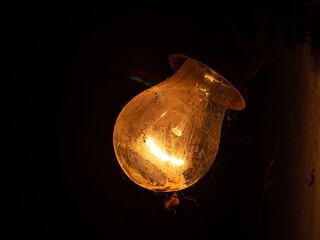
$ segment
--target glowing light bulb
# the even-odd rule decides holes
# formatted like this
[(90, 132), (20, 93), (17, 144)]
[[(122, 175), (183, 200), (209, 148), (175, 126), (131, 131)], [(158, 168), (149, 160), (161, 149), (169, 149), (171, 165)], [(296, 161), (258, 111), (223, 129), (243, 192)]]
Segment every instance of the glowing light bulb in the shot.
[[(141, 93), (131, 100), (121, 111), (116, 121), (114, 129), (113, 140), (116, 156), (122, 169), (133, 182), (145, 188), (155, 191), (163, 191), (167, 192), (181, 190), (190, 186), (202, 178), (212, 165), (218, 151), (222, 122), (227, 108), (239, 110), (245, 107), (244, 100), (237, 90), (224, 78), (210, 68), (198, 61), (184, 56), (185, 61), (176, 73), (165, 81)], [(172, 57), (182, 57), (177, 55)]]

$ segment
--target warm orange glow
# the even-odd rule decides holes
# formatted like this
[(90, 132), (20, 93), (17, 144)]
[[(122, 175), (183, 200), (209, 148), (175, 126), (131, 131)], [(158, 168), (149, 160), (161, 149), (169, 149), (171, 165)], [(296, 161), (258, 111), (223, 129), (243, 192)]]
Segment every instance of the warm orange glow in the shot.
[(175, 127), (171, 129), (173, 130), (172, 131), (175, 135), (180, 136), (182, 135), (182, 132), (179, 128)]
[(165, 162), (169, 162), (174, 166), (184, 165), (184, 161), (182, 159), (178, 159), (174, 157), (170, 156), (168, 156), (166, 152), (161, 149), (154, 143), (150, 137), (148, 137), (146, 141), (147, 144), (150, 150), (150, 153), (157, 157), (158, 158)]
[(220, 75), (196, 60), (187, 58), (179, 70), (170, 78), (154, 87), (146, 90), (135, 97), (123, 108), (116, 121), (113, 138), (115, 152), (120, 166), (130, 179), (139, 185), (150, 190), (167, 192), (181, 190), (190, 186), (200, 180), (209, 169), (213, 163), (218, 150), (222, 123), (226, 110), (231, 103), (238, 102), (234, 100), (240, 98), (238, 92)]

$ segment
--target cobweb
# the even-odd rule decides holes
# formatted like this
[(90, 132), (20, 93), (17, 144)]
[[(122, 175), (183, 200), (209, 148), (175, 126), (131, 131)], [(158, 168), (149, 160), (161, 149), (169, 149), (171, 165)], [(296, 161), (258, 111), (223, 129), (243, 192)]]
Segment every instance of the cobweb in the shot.
[[(200, 181), (184, 190), (173, 193), (166, 193), (166, 202), (170, 201), (173, 195), (182, 202), (187, 205), (190, 217), (191, 217), (199, 234), (199, 239), (211, 239), (208, 233), (206, 223), (200, 207), (200, 199), (209, 187), (211, 192), (215, 192), (218, 172), (222, 170), (232, 162), (231, 160), (235, 158), (239, 152), (245, 147), (252, 142), (254, 137), (249, 123), (245, 126), (248, 128), (239, 134), (234, 134), (234, 128), (238, 128), (237, 119), (239, 112), (230, 110), (227, 111), (223, 124), (220, 147), (228, 143), (233, 142), (232, 146), (236, 146), (230, 151), (223, 151), (219, 150), (215, 160), (212, 166), (208, 172)], [(264, 121), (267, 131), (265, 140), (267, 153), (266, 160), (266, 166), (264, 172), (264, 183), (261, 192), (256, 229), (256, 239), (259, 239), (259, 235), (261, 230), (261, 223), (266, 190), (272, 183), (274, 181), (273, 168), (274, 157), (278, 150), (279, 145), (271, 146), (271, 111), (273, 103), (266, 107), (267, 109), (260, 112), (263, 116)], [(166, 221), (167, 215), (171, 212), (175, 212), (175, 203), (171, 207), (170, 203), (165, 209), (162, 233), (162, 239), (164, 239), (166, 228)]]
[(218, 170), (221, 171), (240, 150), (252, 140), (249, 129), (242, 137), (238, 138), (227, 138), (228, 132), (233, 128), (233, 121), (237, 116), (239, 112), (227, 110), (226, 116), (224, 121), (223, 128), (221, 135), (221, 144), (223, 144), (230, 141), (234, 141), (238, 143), (239, 147), (235, 149), (227, 155), (223, 154), (219, 150), (214, 163), (208, 172), (200, 181), (184, 190), (173, 193), (165, 193), (165, 208), (163, 225), (162, 234), (162, 239), (164, 239), (166, 228), (166, 221), (167, 215), (171, 212), (176, 212), (175, 208), (179, 201), (174, 200), (177, 198), (183, 200), (183, 203), (187, 205), (188, 210), (189, 214), (193, 221), (195, 225), (196, 229), (199, 234), (200, 239), (210, 239), (205, 221), (200, 206), (200, 199), (201, 195), (208, 184), (213, 184), (214, 189)]

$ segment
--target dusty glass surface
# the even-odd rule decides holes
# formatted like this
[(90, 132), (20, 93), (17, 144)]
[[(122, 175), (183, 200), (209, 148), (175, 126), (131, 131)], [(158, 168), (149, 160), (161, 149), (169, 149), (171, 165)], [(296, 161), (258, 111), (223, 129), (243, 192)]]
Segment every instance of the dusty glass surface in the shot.
[(115, 152), (120, 166), (131, 180), (142, 187), (155, 191), (175, 191), (184, 189), (201, 179), (209, 169), (214, 161), (219, 147), (221, 127), (225, 112), (229, 105), (239, 94), (223, 77), (195, 59), (187, 58), (179, 70), (171, 77), (165, 81), (141, 93), (134, 98), (122, 109), (115, 123), (113, 139)]

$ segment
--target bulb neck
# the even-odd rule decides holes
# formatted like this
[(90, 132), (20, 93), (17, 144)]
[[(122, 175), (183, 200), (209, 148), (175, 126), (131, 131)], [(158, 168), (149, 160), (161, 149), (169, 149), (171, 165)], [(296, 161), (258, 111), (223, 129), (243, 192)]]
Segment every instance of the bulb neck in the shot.
[(189, 57), (182, 55), (175, 54), (171, 55), (169, 59), (173, 69), (177, 69), (176, 73), (171, 77), (175, 82), (180, 81), (182, 85), (191, 89), (195, 89), (195, 93), (200, 100), (206, 101), (211, 100), (216, 103), (231, 109), (238, 110), (242, 110), (245, 106), (245, 100), (236, 88), (232, 85), (221, 75), (204, 64), (199, 61)]

